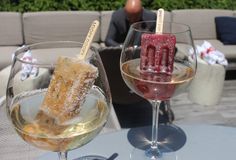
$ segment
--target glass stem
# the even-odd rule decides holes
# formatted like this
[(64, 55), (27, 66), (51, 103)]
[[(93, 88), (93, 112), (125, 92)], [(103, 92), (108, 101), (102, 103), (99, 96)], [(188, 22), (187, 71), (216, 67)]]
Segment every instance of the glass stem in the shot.
[(60, 152), (58, 153), (59, 159), (60, 160), (67, 160), (67, 152)]
[(153, 149), (158, 149), (158, 128), (159, 112), (159, 107), (161, 102), (159, 101), (151, 101), (153, 115), (152, 118), (152, 132), (151, 147)]

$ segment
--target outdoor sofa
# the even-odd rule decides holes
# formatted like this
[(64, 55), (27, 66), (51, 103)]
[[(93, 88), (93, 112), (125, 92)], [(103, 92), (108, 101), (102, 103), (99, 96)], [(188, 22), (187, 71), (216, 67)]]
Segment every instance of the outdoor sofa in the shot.
[[(0, 87), (0, 97), (5, 95), (6, 86), (10, 68), (9, 66), (11, 62), (13, 52), (20, 46), (25, 45), (46, 41), (64, 40), (69, 41), (76, 41), (83, 42), (90, 26), (93, 20), (100, 20), (100, 25), (98, 31), (95, 36), (94, 41), (92, 45), (100, 49), (105, 47), (104, 43), (110, 20), (113, 11), (49, 11), (47, 12), (28, 12), (24, 13), (12, 12), (0, 12), (0, 80), (1, 78)], [(215, 17), (220, 17), (224, 16), (236, 18), (236, 11), (229, 10), (207, 9), (185, 9), (183, 10), (174, 10), (170, 12), (168, 11), (165, 12), (165, 21), (170, 21), (184, 23), (190, 26), (195, 44), (202, 44), (204, 40), (209, 41), (215, 48), (223, 53), (230, 63), (226, 69), (232, 69), (234, 66), (236, 58), (236, 44), (228, 44), (226, 45), (219, 40), (218, 37), (216, 28)], [(224, 67), (219, 68), (223, 69), (224, 71)]]

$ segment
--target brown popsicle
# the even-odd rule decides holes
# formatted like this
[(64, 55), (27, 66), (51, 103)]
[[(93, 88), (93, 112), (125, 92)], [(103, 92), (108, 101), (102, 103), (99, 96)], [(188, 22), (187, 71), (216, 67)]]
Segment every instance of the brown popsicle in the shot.
[(87, 94), (91, 88), (95, 80), (98, 75), (98, 69), (84, 60), (96, 31), (98, 27), (99, 23), (98, 21), (94, 21), (91, 26), (82, 47), (79, 55), (75, 58), (63, 57), (59, 57), (49, 86), (42, 105), (36, 119), (40, 121), (40, 123), (60, 124), (75, 117), (75, 116), (79, 114), (80, 108)]

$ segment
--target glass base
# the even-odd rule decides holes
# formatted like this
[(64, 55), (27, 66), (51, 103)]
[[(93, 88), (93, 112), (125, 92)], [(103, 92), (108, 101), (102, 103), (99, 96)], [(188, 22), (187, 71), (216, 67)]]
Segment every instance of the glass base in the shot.
[[(160, 151), (161, 150), (177, 151), (185, 145), (187, 138), (187, 137), (184, 131), (179, 127), (173, 124), (160, 124), (159, 127), (158, 132), (159, 134), (158, 139)], [(128, 135), (127, 136), (128, 140), (132, 146), (141, 150), (146, 150), (150, 147), (151, 137), (151, 126), (146, 126), (144, 127), (132, 128), (128, 131)], [(165, 145), (167, 149), (166, 149), (161, 146)]]
[(72, 160), (107, 160), (107, 158), (102, 156), (94, 155), (88, 155), (90, 156), (85, 156), (74, 159)]
[(160, 150), (155, 149), (151, 149), (150, 145), (151, 141), (151, 133), (152, 129), (151, 126), (147, 126), (143, 127), (135, 128), (130, 129), (127, 136), (130, 143), (130, 144), (134, 146), (134, 148), (131, 154), (130, 155), (130, 159), (133, 160), (177, 160), (177, 156), (175, 151), (176, 151), (183, 147), (186, 142), (187, 137), (186, 136), (185, 132), (179, 127), (173, 124), (160, 124), (158, 130), (159, 135), (158, 138), (158, 149)]
[(143, 150), (136, 148), (134, 148), (130, 156), (130, 159), (133, 160), (176, 160), (178, 159), (177, 156), (174, 151), (169, 150), (170, 149), (163, 147), (165, 146), (161, 146), (166, 149), (164, 150), (168, 150), (170, 151), (165, 152), (159, 151), (155, 149), (153, 150), (154, 149)]

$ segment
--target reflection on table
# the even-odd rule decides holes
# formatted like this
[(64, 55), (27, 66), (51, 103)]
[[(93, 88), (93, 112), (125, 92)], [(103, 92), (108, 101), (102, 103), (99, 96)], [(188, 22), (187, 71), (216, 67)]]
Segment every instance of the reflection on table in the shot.
[[(201, 159), (206, 160), (210, 160), (235, 159), (236, 137), (236, 128), (219, 126), (209, 125), (179, 125), (180, 129), (184, 132), (186, 137), (185, 141), (181, 147), (179, 147), (176, 153), (179, 160), (197, 160)], [(116, 160), (129, 160), (129, 155), (133, 148), (127, 136), (129, 135), (129, 129), (125, 129), (120, 131), (116, 132), (109, 133), (101, 135), (96, 138), (88, 144), (81, 148), (69, 152), (69, 160), (71, 160), (77, 157), (84, 155), (89, 155), (94, 154), (103, 156), (108, 157), (115, 153), (118, 153)], [(36, 160), (51, 160), (57, 158), (57, 153), (47, 153)]]

